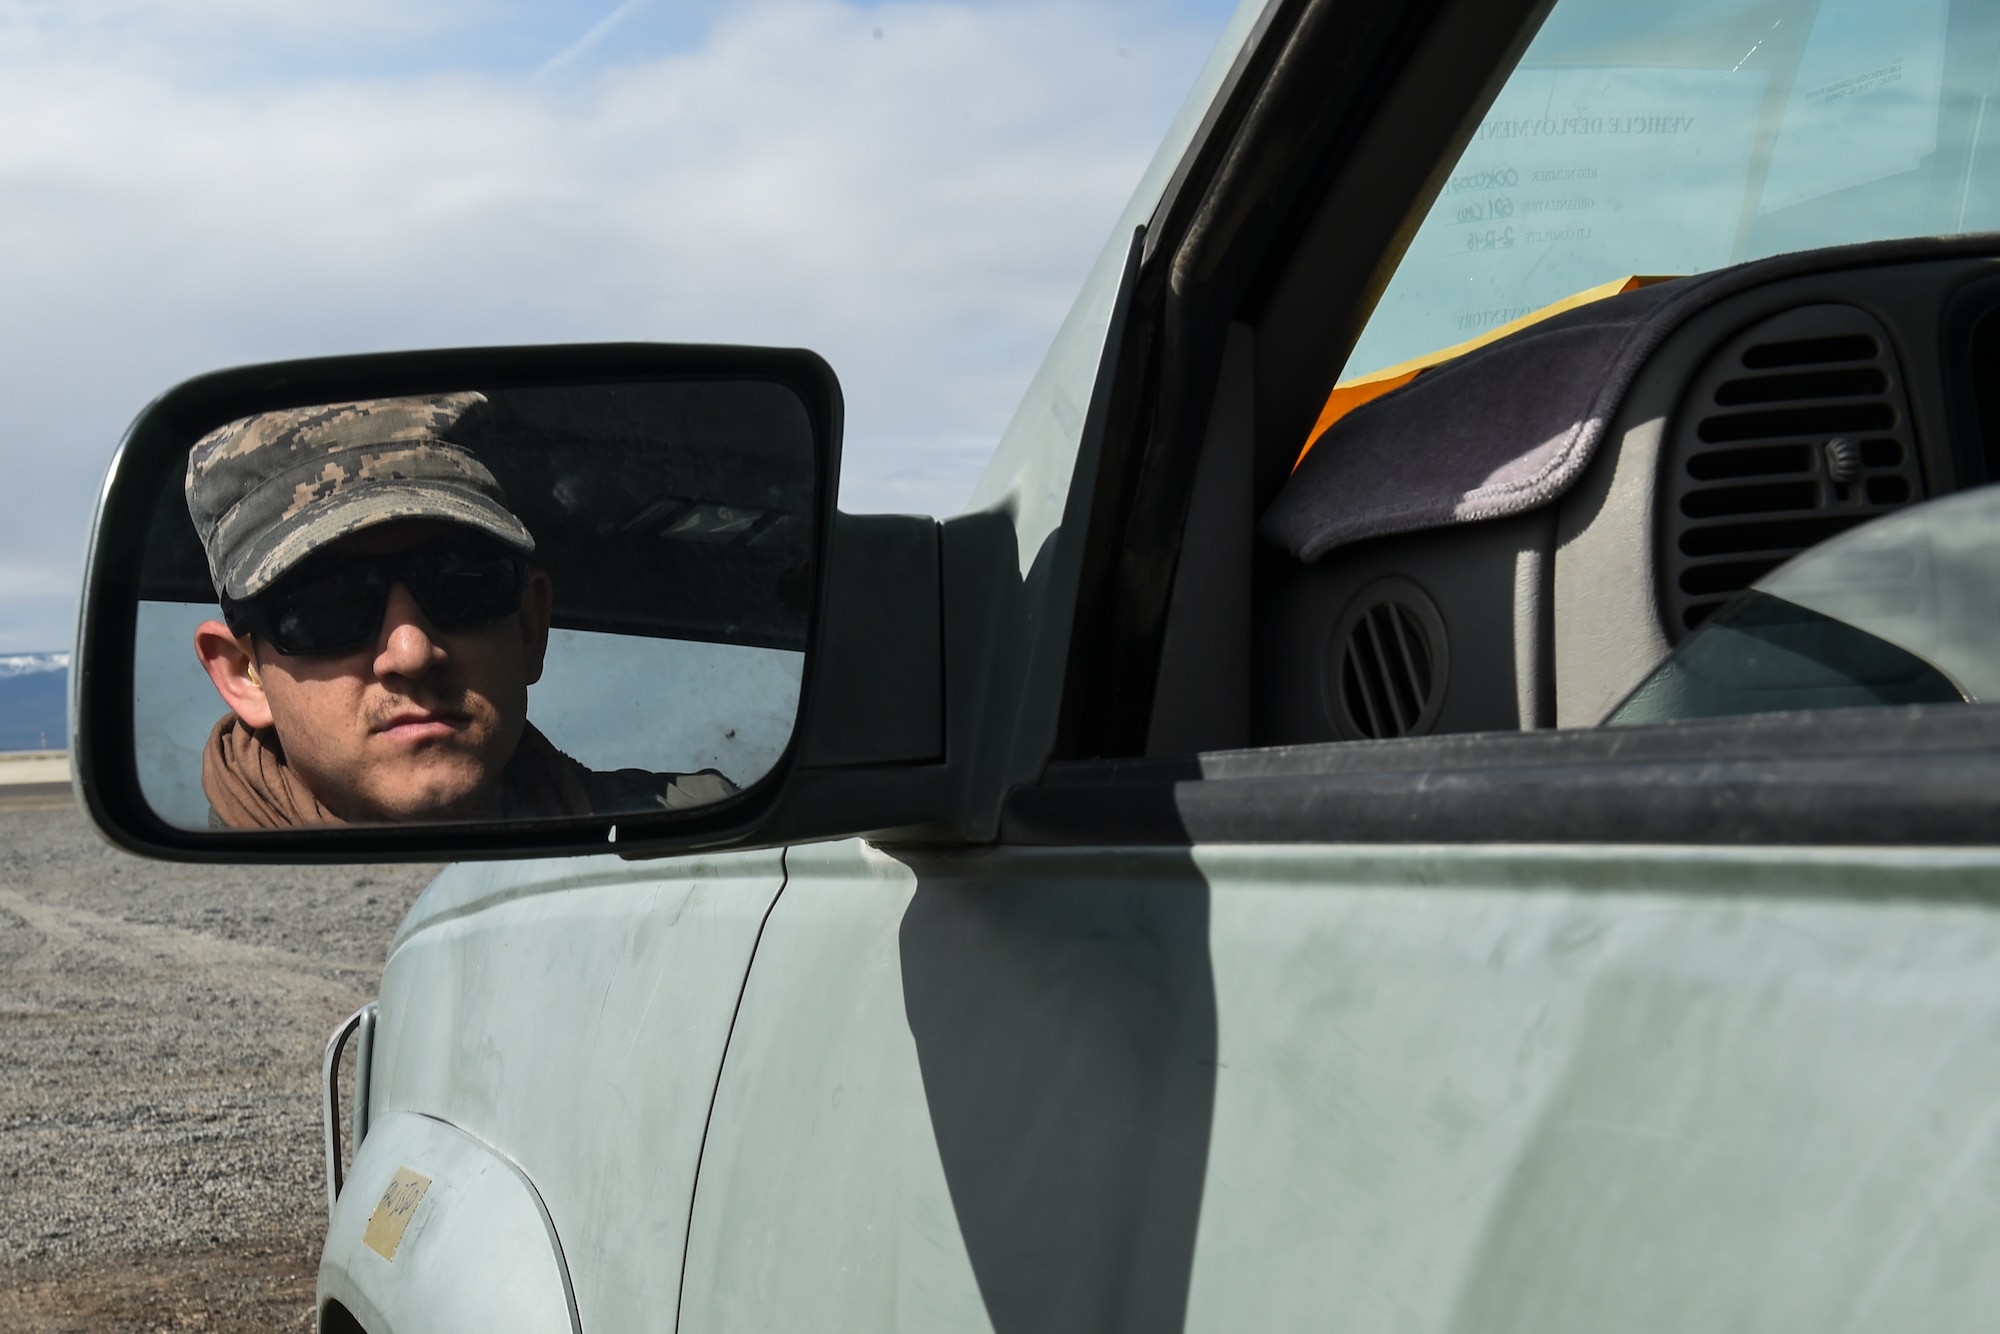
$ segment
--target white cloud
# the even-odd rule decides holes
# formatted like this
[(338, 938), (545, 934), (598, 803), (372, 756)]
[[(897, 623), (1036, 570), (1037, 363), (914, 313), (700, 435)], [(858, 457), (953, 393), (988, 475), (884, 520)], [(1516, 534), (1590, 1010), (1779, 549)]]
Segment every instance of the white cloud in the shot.
[[(249, 10), (293, 9), (267, 40), (287, 50), (323, 16), (352, 9), (399, 43), (458, 30), (496, 6), (468, 0), (409, 8), (101, 0), (81, 7), (0, 6), (0, 433), (0, 646), (30, 648), (8, 618), (52, 577), (74, 584), (93, 493), (120, 429), (149, 397), (191, 373), (244, 361), (400, 347), (628, 338), (811, 345), (834, 364), (849, 397), (844, 501), (849, 508), (947, 511), (961, 503), (1069, 300), (1227, 15), (1160, 16), (1125, 1), (852, 5), (830, 0), (773, 0), (724, 6), (698, 49), (646, 56), (620, 44), (633, 22), (616, 24), (545, 79), (433, 62), (411, 73), (246, 71), (240, 54), (203, 60), (202, 21), (239, 34)], [(615, 7), (573, 15), (545, 52), (555, 58)]]
[(383, 46), (504, 18), (509, 0), (288, 0), (274, 4), (267, 0), (0, 0), (0, 46), (44, 56), (59, 52), (98, 62), (111, 58), (158, 67), (207, 65), (248, 52), (270, 53), (297, 42)]
[(68, 667), (70, 656), (69, 652), (44, 652), (38, 653), (0, 656), (0, 679), (64, 670)]

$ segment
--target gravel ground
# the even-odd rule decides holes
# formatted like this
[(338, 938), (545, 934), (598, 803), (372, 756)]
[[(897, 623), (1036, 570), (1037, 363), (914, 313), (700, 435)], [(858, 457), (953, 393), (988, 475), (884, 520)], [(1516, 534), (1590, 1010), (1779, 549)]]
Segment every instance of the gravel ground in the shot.
[(0, 1173), (0, 1331), (309, 1328), (311, 1287), (325, 1211), (318, 1102), (318, 1057), (330, 1028), (373, 994), (390, 937), (436, 867), (199, 867), (144, 861), (108, 848), (65, 800), (51, 809), (0, 809)]

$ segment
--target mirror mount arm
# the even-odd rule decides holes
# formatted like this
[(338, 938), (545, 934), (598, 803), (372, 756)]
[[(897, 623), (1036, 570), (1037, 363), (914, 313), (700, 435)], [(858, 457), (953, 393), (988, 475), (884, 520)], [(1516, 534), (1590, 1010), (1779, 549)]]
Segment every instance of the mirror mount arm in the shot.
[(945, 757), (945, 710), (939, 524), (927, 516), (835, 515), (825, 606), (810, 694), (801, 719), (800, 770), (832, 769), (863, 765), (941, 763)]
[[(823, 607), (810, 657), (814, 665), (802, 706), (796, 756), (777, 807), (752, 836), (759, 846), (859, 835), (885, 842), (962, 842), (957, 779), (949, 763), (947, 744), (943, 528), (930, 517), (836, 514), (832, 529)], [(685, 848), (641, 845), (618, 850), (628, 861), (674, 855)]]

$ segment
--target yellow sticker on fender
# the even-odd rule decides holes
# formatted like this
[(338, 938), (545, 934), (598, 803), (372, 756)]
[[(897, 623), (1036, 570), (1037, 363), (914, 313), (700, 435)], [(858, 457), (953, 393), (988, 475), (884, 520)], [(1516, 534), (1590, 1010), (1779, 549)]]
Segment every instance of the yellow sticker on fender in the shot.
[(401, 1167), (387, 1186), (369, 1218), (363, 1236), (364, 1243), (384, 1258), (392, 1262), (414, 1213), (431, 1183), (430, 1179), (406, 1167)]

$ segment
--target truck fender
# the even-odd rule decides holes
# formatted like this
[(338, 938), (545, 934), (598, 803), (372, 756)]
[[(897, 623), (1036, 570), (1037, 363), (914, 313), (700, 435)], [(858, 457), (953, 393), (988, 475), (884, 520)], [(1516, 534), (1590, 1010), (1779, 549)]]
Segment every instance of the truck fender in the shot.
[(555, 1228), (538, 1191), (517, 1164), (447, 1122), (410, 1112), (388, 1112), (370, 1125), (332, 1210), (317, 1285), (316, 1305), (323, 1334), (395, 1334), (580, 1330), (571, 1283)]

